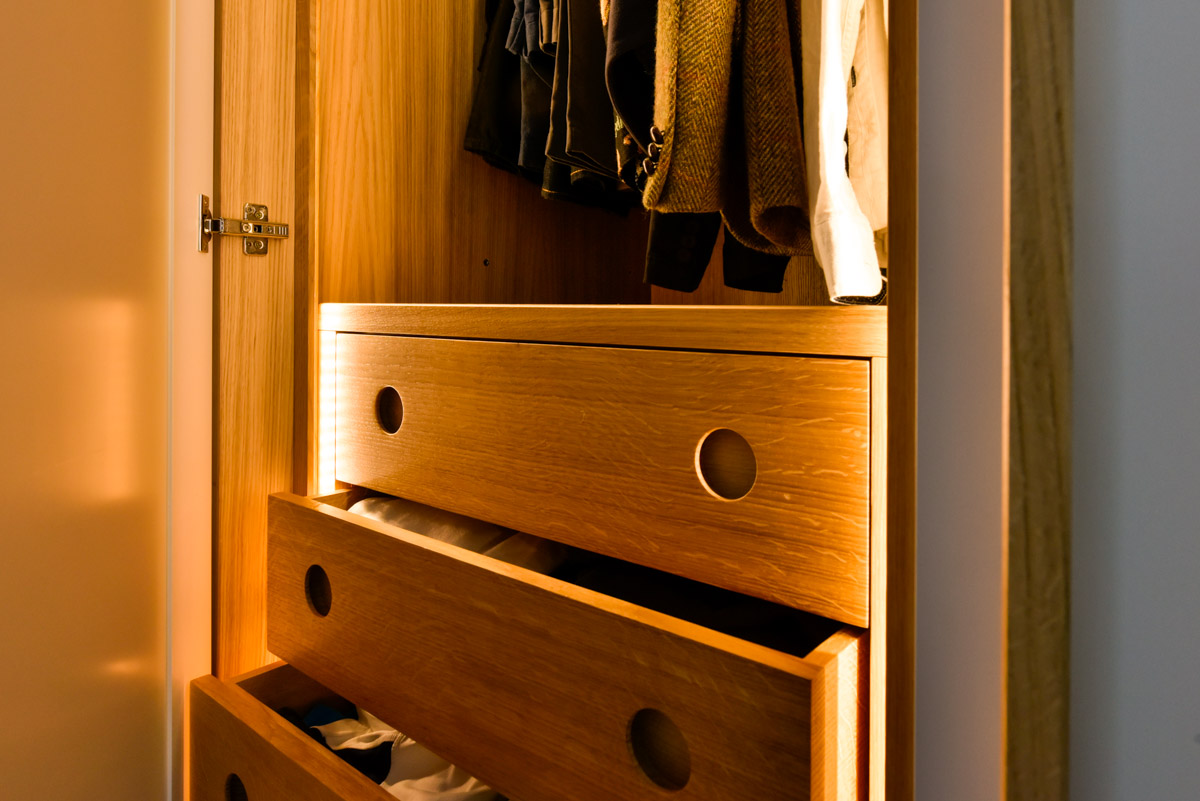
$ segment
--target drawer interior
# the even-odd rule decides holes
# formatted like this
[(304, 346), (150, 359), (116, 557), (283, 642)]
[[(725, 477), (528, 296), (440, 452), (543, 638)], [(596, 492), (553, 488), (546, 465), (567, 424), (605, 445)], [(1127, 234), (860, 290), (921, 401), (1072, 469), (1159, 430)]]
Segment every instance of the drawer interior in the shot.
[(209, 675), (193, 681), (190, 692), (190, 788), (192, 801), (373, 801), (385, 801), (392, 797), (321, 746), (275, 711), (282, 708), (305, 709), (320, 703), (349, 712), (353, 705), (288, 664), (278, 663), (226, 682)]
[(864, 782), (864, 633), (832, 625), (811, 651), (795, 656), (346, 512), (356, 493), (342, 493), (325, 503), (289, 495), (273, 496), (269, 512), (268, 637), (272, 651), (509, 796), (527, 801), (658, 798), (667, 789), (682, 799), (727, 800), (752, 787), (759, 799), (856, 798)]

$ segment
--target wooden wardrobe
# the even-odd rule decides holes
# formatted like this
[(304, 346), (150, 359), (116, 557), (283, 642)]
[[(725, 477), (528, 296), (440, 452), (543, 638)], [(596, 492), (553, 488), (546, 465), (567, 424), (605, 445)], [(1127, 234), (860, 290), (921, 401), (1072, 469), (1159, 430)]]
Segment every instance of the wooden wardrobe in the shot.
[[(916, 189), (916, 12), (909, 0), (891, 2), (889, 300), (879, 308), (830, 307), (815, 264), (793, 264), (781, 297), (737, 292), (721, 286), (719, 256), (693, 297), (642, 284), (646, 219), (544, 200), (534, 186), (461, 149), (484, 28), (482, 0), (438, 6), (377, 0), (224, 0), (217, 9), (217, 210), (231, 218), (247, 203), (267, 205), (269, 219), (291, 224), (291, 238), (256, 256), (222, 243), (215, 277), (214, 675), (196, 680), (191, 691), (191, 789), (193, 799), (340, 799), (388, 797), (270, 710), (325, 699), (358, 703), (519, 801), (666, 798), (912, 799), (912, 740)], [(837, 622), (805, 657), (789, 656), (347, 513), (364, 490), (395, 494), (809, 611)], [(730, 430), (734, 446), (706, 448)], [(466, 655), (468, 640), (487, 658)]]

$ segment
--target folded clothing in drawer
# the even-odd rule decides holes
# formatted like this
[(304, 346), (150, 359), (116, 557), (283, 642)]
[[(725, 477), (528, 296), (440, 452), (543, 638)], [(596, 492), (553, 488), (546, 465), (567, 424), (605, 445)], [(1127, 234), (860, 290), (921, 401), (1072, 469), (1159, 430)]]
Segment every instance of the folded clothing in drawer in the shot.
[(569, 547), (552, 541), (515, 531), (472, 518), (405, 499), (390, 497), (370, 497), (355, 503), (349, 511), (410, 531), (543, 574), (553, 573), (568, 559)]
[[(757, 800), (856, 799), (864, 785), (865, 671), (859, 669), (864, 633), (828, 622), (802, 637), (785, 626), (795, 655), (730, 636), (710, 627), (731, 616), (718, 602), (692, 597), (666, 615), (640, 603), (665, 605), (647, 595), (630, 604), (618, 595), (643, 593), (649, 574), (630, 578), (624, 567), (590, 555), (572, 554), (555, 573), (604, 588), (604, 594), (345, 511), (346, 495), (323, 503), (286, 494), (272, 497), (269, 508), (268, 643), (273, 652), (508, 796), (526, 801), (606, 801), (660, 798), (665, 788), (682, 801), (729, 801), (752, 789)], [(715, 621), (702, 626), (680, 619), (700, 608)]]
[(318, 703), (302, 713), (290, 706), (279, 710), (280, 714), (400, 801), (505, 801), (500, 795), (461, 768), (450, 763), (364, 710), (345, 710)]
[(191, 797), (196, 801), (384, 801), (508, 801), (495, 791), (352, 704), (288, 664), (280, 662), (225, 682), (209, 675), (196, 680), (191, 687)]
[(690, 579), (569, 546), (405, 499), (380, 495), (355, 502), (348, 511), (511, 564), (721, 632), (801, 657), (841, 628), (837, 622), (782, 605), (708, 585)]
[(395, 801), (391, 795), (313, 741), (272, 710), (287, 707), (300, 708), (319, 703), (348, 709), (344, 699), (288, 664), (279, 663), (227, 681), (206, 675), (193, 681), (190, 690), (190, 757), (189, 781), (191, 801)]

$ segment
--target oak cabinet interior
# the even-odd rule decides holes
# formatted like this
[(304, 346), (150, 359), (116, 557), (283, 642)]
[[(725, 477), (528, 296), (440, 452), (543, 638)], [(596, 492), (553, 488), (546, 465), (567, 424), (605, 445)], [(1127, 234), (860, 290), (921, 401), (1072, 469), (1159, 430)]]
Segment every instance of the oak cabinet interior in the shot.
[[(904, 697), (893, 706), (888, 686), (906, 686), (908, 591), (911, 554), (893, 466), (910, 452), (888, 443), (908, 425), (888, 412), (911, 384), (908, 357), (889, 359), (910, 322), (913, 198), (892, 174), (889, 308), (829, 308), (812, 263), (794, 265), (781, 297), (741, 294), (719, 286), (719, 259), (692, 307), (640, 283), (646, 220), (544, 201), (533, 187), (461, 149), (481, 32), (481, 3), (461, 3), (422, 23), (388, 2), (273, 0), (257, 13), (241, 0), (220, 9), (218, 74), (220, 197), (270, 204), (273, 219), (293, 219), (294, 239), (257, 258), (222, 249), (217, 281), (215, 677), (196, 684), (193, 742), (199, 754), (231, 726), (274, 776), (310, 758), (238, 677), (280, 656), (292, 664), (261, 675), (331, 690), (422, 738), (522, 801), (568, 797), (656, 797), (681, 774), (669, 757), (664, 786), (630, 753), (629, 722), (641, 709), (656, 710), (678, 725), (690, 747), (691, 775), (678, 797), (729, 798), (726, 778), (761, 771), (761, 798), (884, 799), (885, 786), (905, 787), (906, 738), (884, 736), (911, 726)], [(819, 614), (840, 625), (806, 657), (794, 657), (396, 532), (348, 514), (331, 490), (349, 485), (406, 497)], [(444, 681), (402, 677), (381, 642), (396, 632), (370, 625), (367, 609), (380, 604), (400, 612), (415, 603), (455, 632), (475, 633), (503, 655), (501, 688), (434, 635), (416, 650), (446, 666)], [(588, 733), (558, 700), (565, 675), (612, 702), (610, 731)], [(313, 768), (286, 780), (313, 785), (291, 797), (371, 797), (343, 772)], [(297, 571), (325, 564), (335, 596), (328, 616), (315, 617), (297, 586)], [(495, 729), (508, 715), (527, 719), (543, 752), (505, 750)], [(912, 107), (892, 104), (893, 153), (916, 144)], [(295, 157), (283, 169), (244, 167), (265, 141)], [(892, 3), (894, 50), (916, 17), (908, 3)], [(479, 589), (480, 597), (446, 598), (431, 578)], [(736, 734), (743, 750), (733, 765), (713, 749)], [(583, 627), (577, 651), (555, 646), (568, 630)], [(551, 753), (572, 761), (578, 774), (545, 767)], [(224, 768), (195, 767), (192, 781), (214, 782)], [(506, 609), (481, 629), (483, 609)], [(892, 59), (902, 84), (909, 58)]]

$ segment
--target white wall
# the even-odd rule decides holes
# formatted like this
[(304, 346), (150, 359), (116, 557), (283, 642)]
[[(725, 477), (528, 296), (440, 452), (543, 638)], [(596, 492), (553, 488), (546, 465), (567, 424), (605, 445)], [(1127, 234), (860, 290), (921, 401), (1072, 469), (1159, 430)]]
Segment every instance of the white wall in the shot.
[(5, 3), (0, 33), (0, 373), (0, 674), (5, 718), (0, 726), (0, 797), (9, 798), (163, 799), (167, 788), (166, 667), (167, 348), (170, 7), (166, 0), (114, 0), (104, 3), (45, 0)]
[(916, 797), (922, 801), (1001, 801), (1003, 797), (1003, 735), (1005, 552), (1005, 371), (1006, 117), (1005, 3), (1001, 0), (965, 3), (960, 0), (922, 0), (920, 10), (920, 156), (917, 558)]
[(1078, 801), (1192, 801), (1200, 796), (1200, 44), (1200, 4), (1195, 0), (1159, 0), (1151, 4), (1098, 0), (1076, 6), (1075, 516), (1073, 553), (1072, 798)]

